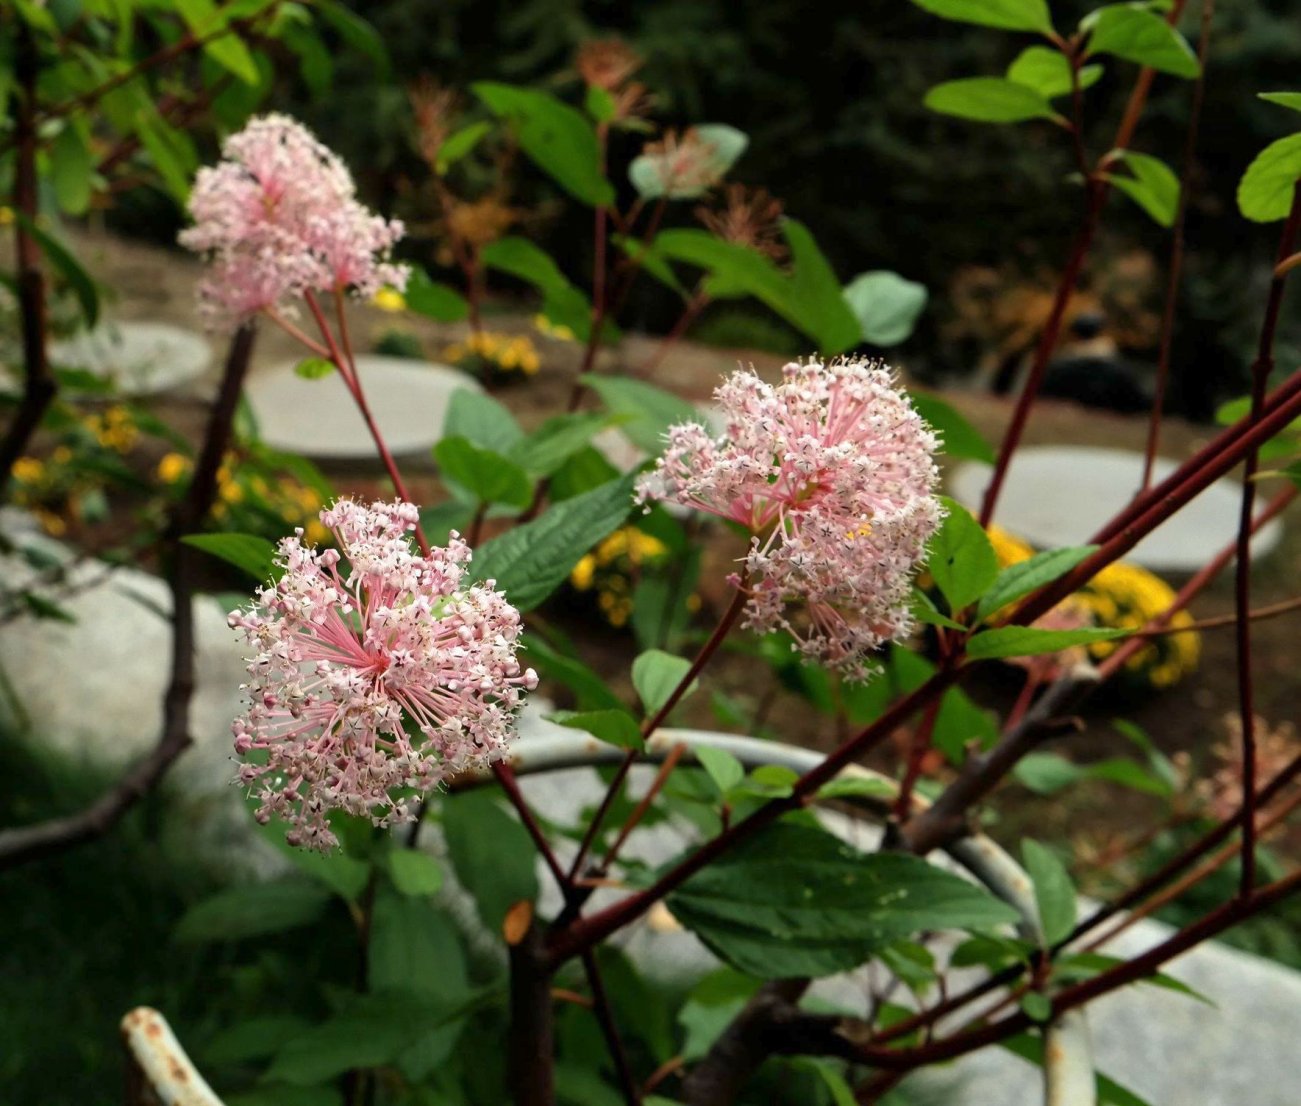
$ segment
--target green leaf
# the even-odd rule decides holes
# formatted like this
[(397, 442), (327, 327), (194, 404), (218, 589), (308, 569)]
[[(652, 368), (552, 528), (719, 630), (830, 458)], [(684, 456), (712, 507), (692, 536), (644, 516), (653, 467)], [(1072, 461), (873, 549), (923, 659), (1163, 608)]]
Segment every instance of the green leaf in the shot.
[(507, 455), (525, 436), (508, 408), (490, 396), (467, 389), (459, 389), (453, 392), (442, 430), (443, 435), (460, 435), (478, 447)]
[(623, 709), (623, 704), (598, 674), (581, 660), (558, 652), (534, 633), (525, 640), (525, 662), (536, 668), (544, 679), (554, 680), (573, 691), (579, 710)]
[(335, 364), (330, 360), (319, 357), (309, 357), (298, 362), (294, 368), (295, 375), (307, 380), (315, 380), (324, 378), (332, 374), (336, 368)]
[[(1072, 93), (1071, 67), (1065, 55), (1058, 49), (1036, 45), (1027, 48), (1011, 63), (1006, 72), (1007, 78), (1031, 88), (1049, 100)], [(1079, 70), (1079, 85), (1082, 90), (1092, 86), (1102, 76), (1103, 67), (1099, 65), (1085, 65)]]
[(728, 968), (720, 968), (702, 977), (692, 989), (678, 1014), (678, 1023), (685, 1031), (685, 1039), (680, 1052), (688, 1062), (702, 1058), (762, 984), (758, 980)]
[[(469, 992), (464, 953), (455, 923), (424, 894), (409, 895), (382, 884), (376, 890), (369, 939), (366, 947), (367, 965), (367, 985), (372, 991), (426, 995), (438, 998), (449, 1007), (465, 998)], [(400, 855), (425, 856), (408, 850), (396, 850), (390, 858)]]
[(688, 293), (664, 257), (655, 250), (653, 246), (647, 247), (638, 239), (619, 234), (611, 234), (611, 242), (625, 253), (635, 267), (643, 270), (660, 283), (674, 291), (684, 301), (688, 299)]
[(367, 57), (373, 65), (377, 77), (386, 78), (392, 65), (382, 37), (371, 24), (356, 14), (341, 0), (317, 0), (313, 7), (323, 20), (330, 25), (348, 47)]
[(605, 407), (613, 414), (621, 418), (620, 429), (637, 447), (652, 455), (658, 454), (664, 446), (664, 436), (669, 427), (677, 424), (702, 422), (702, 416), (689, 402), (652, 384), (631, 378), (585, 374), (580, 381), (597, 393)]
[[(1061, 975), (1071, 979), (1088, 979), (1127, 962), (1122, 958), (1093, 952), (1078, 952), (1057, 958), (1054, 962), (1054, 977)], [(1183, 995), (1213, 1007), (1217, 1006), (1210, 998), (1183, 982), (1165, 973), (1142, 977), (1138, 981)]]
[(1162, 17), (1146, 9), (1121, 4), (1101, 8), (1092, 24), (1088, 45), (1089, 54), (1106, 53), (1172, 75), (1189, 79), (1198, 77), (1200, 66), (1191, 47), (1181, 34)]
[(257, 67), (248, 49), (235, 31), (210, 37), (215, 32), (228, 25), (226, 13), (219, 11), (212, 0), (174, 0), (174, 6), (178, 10), (196, 38), (209, 38), (202, 50), (216, 62), (246, 84), (255, 85), (259, 79)]
[(550, 476), (574, 454), (589, 444), (595, 435), (616, 421), (601, 413), (583, 412), (557, 415), (549, 418), (525, 438), (517, 442), (506, 454), (510, 460), (533, 476)]
[(719, 861), (693, 876), (668, 900), (669, 910), (719, 957), (740, 970), (762, 978), (827, 975), (853, 968), (887, 945), (925, 930), (980, 928), (1014, 922), (1017, 913), (974, 884), (932, 866), (918, 858), (896, 854), (865, 855), (817, 828), (791, 822), (779, 822), (725, 854)]
[(1038, 32), (1051, 35), (1053, 28), (1047, 0), (912, 0), (916, 5), (926, 11), (945, 19), (1001, 29)]
[(225, 561), (240, 569), (257, 582), (264, 584), (276, 575), (275, 557), (277, 548), (268, 540), (258, 535), (232, 532), (228, 533), (186, 535), (181, 539), (184, 543)]
[(1131, 631), (1126, 629), (1089, 627), (1072, 630), (1050, 630), (1019, 626), (1007, 626), (984, 631), (972, 637), (967, 644), (967, 654), (972, 660), (1029, 656), (1058, 652), (1068, 648), (1127, 636)]
[(898, 787), (888, 780), (850, 775), (835, 779), (821, 787), (815, 797), (820, 801), (827, 801), (835, 799), (863, 798), (886, 799), (894, 798), (898, 792)]
[(450, 796), (444, 800), (442, 811), (444, 835), (457, 879), (475, 900), (480, 917), (490, 934), (498, 936), (507, 911), (518, 902), (535, 900), (538, 890), (534, 861), (536, 854), (526, 829), (500, 806), (489, 791), (478, 790)]
[(445, 175), (452, 165), (469, 154), (486, 134), (492, 129), (491, 124), (485, 121), (478, 121), (461, 128), (451, 134), (442, 144), (437, 152), (436, 163), (436, 170), (439, 175)]
[(1075, 927), (1077, 904), (1075, 888), (1067, 870), (1054, 853), (1031, 839), (1022, 841), (1022, 857), (1033, 884), (1042, 937), (1046, 945), (1053, 945), (1067, 937)]
[(66, 124), (50, 146), (51, 176), (56, 199), (61, 209), (72, 215), (84, 214), (90, 203), (94, 162), (84, 128), (72, 122)]
[(177, 941), (189, 943), (230, 941), (281, 932), (317, 921), (325, 911), (331, 897), (324, 888), (305, 882), (288, 880), (254, 884), (225, 890), (191, 907), (179, 921), (175, 934)]
[(410, 269), (406, 287), (403, 293), (407, 309), (438, 322), (449, 323), (461, 321), (468, 316), (468, 303), (462, 295), (443, 283), (433, 281), (421, 267), (413, 265)]
[[(566, 278), (549, 255), (529, 240), (511, 235), (489, 244), (482, 249), (480, 256), (485, 265), (510, 274), (533, 285), (543, 294), (542, 314), (554, 325), (568, 327), (580, 341), (587, 342), (591, 333), (591, 305), (587, 297)], [(607, 322), (602, 330), (603, 338), (610, 341), (617, 332), (612, 323)]]
[(1047, 550), (1036, 554), (1026, 560), (1005, 567), (998, 574), (992, 585), (981, 598), (977, 611), (977, 618), (984, 619), (1022, 597), (1059, 578), (1097, 550), (1095, 544)]
[(946, 497), (941, 498), (948, 512), (930, 543), (928, 567), (937, 585), (949, 604), (950, 611), (955, 615), (982, 595), (995, 579), (998, 572), (997, 557), (986, 533), (974, 517), (961, 505)]
[(395, 848), (386, 853), (386, 862), (390, 876), (397, 891), (406, 896), (428, 896), (436, 893), (442, 885), (443, 875), (441, 867), (432, 856), (414, 849), (406, 848)]
[(152, 106), (147, 110), (142, 109), (136, 116), (135, 132), (145, 149), (166, 190), (183, 207), (189, 198), (191, 176), (194, 166), (193, 149), (188, 137), (165, 122)]
[(1019, 1006), (1031, 1020), (1040, 1023), (1047, 1023), (1052, 1018), (1052, 1000), (1045, 994), (1035, 991), (1031, 991), (1024, 994), (1019, 1001)]
[(1084, 778), (1085, 772), (1075, 764), (1059, 754), (1043, 752), (1031, 752), (1022, 757), (1013, 768), (1013, 774), (1019, 783), (1039, 795), (1052, 795)]
[(1259, 93), (1258, 98), (1296, 111), (1301, 112), (1301, 92), (1276, 92), (1272, 93)]
[(494, 114), (511, 122), (521, 147), (529, 158), (575, 199), (592, 206), (608, 206), (614, 202), (614, 190), (602, 172), (600, 148), (592, 123), (583, 113), (563, 103), (548, 93), (494, 82), (477, 82), (470, 87)]
[(99, 299), (96, 284), (74, 255), (55, 238), (35, 223), (23, 212), (14, 208), (13, 215), (36, 241), (46, 258), (72, 290), (77, 300), (87, 327), (92, 329), (99, 319)]
[(522, 468), (498, 453), (477, 447), (464, 437), (452, 436), (441, 439), (433, 449), (433, 456), (443, 477), (466, 491), (477, 502), (483, 504), (499, 503), (522, 509), (531, 501), (533, 490), (532, 482)]
[(798, 773), (784, 765), (762, 765), (753, 769), (740, 784), (736, 785), (733, 795), (757, 797), (763, 799), (789, 797), (793, 792), (793, 787), (799, 777)]
[(644, 749), (644, 743), (639, 726), (635, 719), (627, 710), (620, 708), (577, 712), (573, 711), (557, 711), (548, 716), (548, 720), (565, 727), (582, 730), (604, 742), (625, 749)]
[(731, 753), (723, 749), (706, 746), (698, 746), (693, 750), (697, 759), (715, 785), (720, 795), (725, 795), (740, 784), (745, 778), (745, 769), (741, 762)]
[(251, 1018), (222, 1029), (203, 1047), (201, 1055), (205, 1065), (226, 1066), (270, 1057), (289, 1039), (302, 1033), (309, 1025), (303, 1018), (293, 1015), (272, 1015)]
[(862, 340), (870, 344), (883, 347), (898, 345), (909, 338), (928, 299), (928, 294), (924, 285), (904, 278), (893, 272), (881, 270), (862, 273), (844, 287), (844, 296), (860, 325)]
[(285, 839), (283, 824), (273, 821), (257, 827), (259, 835), (305, 875), (327, 887), (346, 900), (354, 902), (360, 898), (370, 878), (371, 868), (367, 862), (355, 858), (342, 851), (324, 853), (290, 845)]
[(632, 507), (633, 476), (627, 476), (551, 506), (538, 518), (487, 541), (476, 552), (470, 567), (478, 580), (493, 580), (519, 610), (531, 610), (547, 598), (566, 578), (585, 553), (625, 521)]
[(1240, 181), (1237, 192), (1237, 203), (1243, 216), (1255, 222), (1272, 222), (1286, 218), (1291, 208), (1296, 183), (1301, 177), (1301, 134), (1293, 134), (1270, 144), (1251, 162)]
[(584, 100), (584, 107), (588, 114), (598, 123), (609, 122), (614, 118), (616, 107), (614, 99), (608, 91), (596, 85), (592, 85), (587, 88)]
[(325, 1086), (298, 1087), (280, 1083), (264, 1083), (252, 1089), (223, 1095), (222, 1100), (224, 1106), (345, 1106), (343, 1094), (337, 1087)]
[(940, 626), (951, 629), (962, 630), (966, 628), (963, 623), (957, 621), (941, 613), (929, 595), (919, 588), (914, 587), (911, 598), (911, 610), (914, 617), (920, 622), (930, 625)]
[[(1101, 1073), (1097, 1073), (1095, 1082), (1098, 1106), (1152, 1106), (1148, 1102)], [(1002, 1040), (1000, 1044), (1009, 1051), (1033, 1064), (1043, 1066), (1043, 1050), (1044, 1046), (1042, 1036), (1029, 1033), (1024, 1033)]]
[(953, 458), (977, 460), (993, 465), (995, 458), (992, 448), (980, 433), (950, 404), (929, 393), (910, 391), (908, 397), (912, 406), (941, 438), (941, 451)]
[(1160, 159), (1131, 151), (1118, 151), (1117, 156), (1135, 174), (1132, 178), (1111, 174), (1107, 176), (1108, 181), (1132, 199), (1159, 225), (1168, 228), (1174, 224), (1181, 186), (1176, 174)]
[[(658, 649), (650, 649), (639, 655), (632, 664), (631, 675), (634, 686), (648, 715), (653, 715), (665, 704), (691, 668), (690, 661)], [(697, 685), (694, 680), (685, 694), (690, 694)]]
[(1013, 80), (991, 77), (972, 77), (945, 82), (930, 89), (923, 100), (925, 106), (938, 113), (974, 121), (1003, 124), (1039, 118), (1055, 120), (1060, 117), (1047, 99), (1035, 90)]

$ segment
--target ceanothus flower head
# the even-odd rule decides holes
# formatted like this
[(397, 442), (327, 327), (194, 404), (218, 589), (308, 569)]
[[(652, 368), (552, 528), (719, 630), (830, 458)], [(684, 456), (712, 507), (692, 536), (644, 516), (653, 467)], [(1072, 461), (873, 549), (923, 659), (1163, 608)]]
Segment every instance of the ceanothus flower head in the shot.
[[(866, 674), (866, 654), (884, 642), (904, 637), (913, 627), (907, 604), (912, 576), (943, 513), (933, 493), (939, 475), (933, 460), (938, 440), (896, 386), (890, 369), (877, 361), (856, 359), (787, 364), (780, 385), (768, 385), (752, 371), (736, 371), (714, 393), (726, 421), (725, 433), (716, 438), (698, 424), (671, 427), (665, 452), (639, 484), (638, 499), (672, 501), (739, 523), (753, 534), (743, 576), (748, 593), (745, 626), (763, 633), (783, 628), (793, 635), (801, 652), (859, 678)], [(793, 622), (796, 606), (805, 612)]]
[(344, 163), (297, 121), (277, 113), (255, 118), (223, 143), (223, 159), (216, 166), (199, 169), (188, 204), (195, 224), (180, 234), (181, 244), (211, 259), (214, 270), (200, 283), (200, 302), (205, 315), (216, 325), (237, 324), (265, 309), (283, 309), (302, 293), (351, 290), (366, 298), (386, 284), (404, 288), (408, 270), (389, 261), (390, 248), (403, 236), (403, 224), (376, 216), (356, 199), (354, 182)]
[(412, 820), (411, 794), (426, 793), (452, 774), (499, 759), (513, 735), (513, 722), (525, 691), (537, 686), (536, 673), (521, 669), (516, 657), (521, 626), (519, 613), (490, 582), (472, 585), (463, 580), (471, 549), (453, 532), (448, 545), (419, 555), (408, 538), (418, 522), (418, 508), (403, 502), (364, 504), (342, 498), (319, 516), (334, 535), (337, 550), (305, 547), (301, 529), (279, 543), (280, 580), (260, 590), (254, 606), (230, 614), (230, 626), (242, 630), (257, 652), (248, 667), (250, 708), (233, 726), (236, 752), (244, 759), (237, 776), (261, 801), (256, 818), (265, 824), (274, 814), (291, 823), (288, 841), (326, 850), (338, 843), (325, 816), (335, 809), (369, 818), (380, 827)]

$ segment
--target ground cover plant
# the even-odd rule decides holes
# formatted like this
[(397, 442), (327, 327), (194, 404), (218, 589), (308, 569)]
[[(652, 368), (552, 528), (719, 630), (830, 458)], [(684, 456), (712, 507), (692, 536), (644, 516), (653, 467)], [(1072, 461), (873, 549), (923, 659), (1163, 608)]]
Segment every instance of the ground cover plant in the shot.
[[(1182, 952), (1279, 907), (1301, 883), (1263, 844), (1296, 809), (1301, 761), (1289, 719), (1258, 716), (1252, 624), (1297, 610), (1298, 602), (1252, 605), (1251, 537), (1296, 498), (1301, 376), (1274, 356), (1286, 288), (1301, 259), (1301, 92), (1261, 89), (1282, 134), (1244, 169), (1229, 218), (1276, 227), (1249, 395), (1222, 411), (1223, 426), (1166, 477), (1156, 478), (1204, 83), (1215, 43), (1215, 4), (1203, 0), (1190, 43), (1182, 3), (1106, 4), (1071, 27), (1042, 0), (914, 0), (933, 16), (1025, 42), (1006, 74), (955, 75), (926, 94), (930, 110), (985, 125), (1036, 127), (1067, 144), (1076, 172), (1059, 187), (1080, 217), (1003, 436), (995, 446), (936, 395), (911, 390), (883, 357), (919, 325), (926, 289), (879, 267), (841, 282), (811, 231), (768, 192), (732, 180), (747, 135), (722, 122), (662, 129), (638, 54), (613, 38), (587, 41), (556, 86), (418, 84), (405, 91), (422, 172), (397, 219), (371, 210), (345, 162), (298, 119), (266, 108), (277, 57), (293, 58), (308, 86), (328, 95), (329, 45), (383, 53), (366, 23), (337, 3), (19, 3), (4, 12), (12, 119), (2, 141), (14, 244), (10, 342), (20, 366), (2, 444), (7, 493), (57, 537), (124, 512), (107, 558), (146, 557), (171, 589), (172, 655), (162, 730), (152, 751), (67, 814), (19, 805), (0, 834), (0, 867), (68, 873), (144, 803), (191, 744), (196, 594), (237, 589), (229, 621), (250, 662), (231, 742), (250, 835), (276, 852), (282, 875), (207, 892), (205, 877), (160, 867), (158, 895), (186, 902), (174, 938), (202, 951), (189, 966), (223, 992), (202, 1011), (162, 983), (150, 993), (176, 1003), (206, 1076), (227, 1103), (670, 1103), (903, 1101), (905, 1076), (993, 1045), (1043, 1065), (1050, 1102), (1136, 1101), (1103, 1073), (1073, 1063), (1089, 1003), (1140, 982), (1180, 988), (1161, 968)], [(1171, 233), (1166, 308), (1141, 487), (1088, 544), (1035, 551), (997, 527), (1000, 499), (1114, 191)], [(205, 265), (195, 312), (227, 348), (198, 445), (49, 351), (63, 316), (95, 324), (101, 292), (57, 232), (59, 217), (110, 204), (140, 176), (163, 186), (188, 213), (179, 242)], [(1080, 766), (1047, 746), (1102, 687), (1170, 687), (1197, 664), (1199, 632), (1236, 636), (1237, 728), (1215, 765), (1172, 760), (1121, 719), (1134, 754)], [(464, 329), (444, 355), (488, 389), (456, 392), (436, 447), (437, 497), (412, 480), (373, 416), (349, 312), (354, 300)], [(338, 378), (372, 436), (382, 491), (338, 496), (318, 468), (263, 446), (239, 404), (259, 336), (276, 329), (295, 342), (304, 379)], [(1162, 810), (1114, 855), (1069, 858), (1026, 833), (1015, 861), (982, 834), (1011, 778), (1044, 795), (1102, 780), (1161, 799)], [(742, 367), (719, 382), (707, 413), (656, 383), (694, 321), (719, 302), (770, 314), (806, 351), (773, 376)], [(1238, 537), (1176, 590), (1122, 559), (1147, 535), (1229, 471), (1243, 474)], [(755, 686), (792, 687), (837, 721), (839, 740), (820, 753), (714, 690), (714, 709), (758, 742), (671, 728), (728, 655), (745, 657)], [(532, 387), (543, 358), (533, 340), (492, 331), (491, 291), (527, 290), (540, 336), (581, 350), (556, 409), (526, 428), (493, 393)], [(719, 963), (703, 980), (665, 985), (619, 944), (630, 929), (659, 924), (689, 929)], [(606, 631), (631, 632), (638, 654), (616, 679), (586, 663), (554, 616), (562, 591), (592, 595)], [(1155, 80), (1187, 82), (1188, 145), (1178, 170), (1140, 149), (1139, 125)], [(42, 544), (5, 538), (35, 579), (5, 592), (4, 619), (69, 617), (50, 592), (69, 572)], [(596, 767), (602, 787), (591, 805), (543, 817), (519, 781), (541, 767)], [(569, 276), (528, 232), (558, 205), (590, 224), (591, 275)], [(678, 318), (628, 372), (614, 358), (646, 287), (673, 297)], [(940, 494), (940, 458), (988, 460), (992, 477), (976, 512)], [(1089, 90), (1105, 74), (1134, 84), (1107, 148), (1092, 148)], [(1174, 903), (1180, 928), (1141, 956), (1106, 956), (1104, 940)], [(871, 963), (878, 980), (862, 1009), (827, 1009), (811, 984)], [(1233, 618), (1198, 623), (1185, 608), (1222, 573), (1236, 581)], [(882, 825), (880, 842), (849, 844), (822, 815), (852, 810)], [(557, 702), (543, 746), (519, 740), (520, 716), (532, 696)], [(656, 825), (679, 833), (682, 851), (655, 865), (636, 853), (637, 838)], [(977, 705), (982, 680), (1011, 678), (1015, 694), (997, 714)], [(1081, 918), (1071, 869), (1087, 868), (1105, 903)], [(1117, 858), (1154, 844), (1143, 867), (1112, 879)], [(131, 464), (139, 436), (157, 440), (157, 463)], [(981, 981), (950, 987), (950, 969), (975, 967)], [(933, 861), (943, 849), (977, 880)], [(623, 454), (597, 448), (614, 431)]]

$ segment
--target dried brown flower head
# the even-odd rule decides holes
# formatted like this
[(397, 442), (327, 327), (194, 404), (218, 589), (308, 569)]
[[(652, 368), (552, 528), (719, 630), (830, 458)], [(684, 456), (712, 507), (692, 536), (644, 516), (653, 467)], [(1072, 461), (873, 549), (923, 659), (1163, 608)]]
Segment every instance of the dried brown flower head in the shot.
[(502, 237), (511, 226), (520, 220), (522, 213), (519, 209), (512, 207), (497, 195), (490, 193), (473, 201), (454, 200), (446, 219), (448, 233), (455, 238), (480, 248)]
[(716, 209), (702, 205), (694, 210), (696, 217), (706, 229), (724, 240), (748, 247), (776, 261), (782, 261), (787, 253), (780, 231), (780, 220), (783, 209), (782, 202), (762, 188), (749, 188), (743, 184), (733, 183), (725, 188), (723, 205)]
[[(1210, 777), (1200, 782), (1197, 790), (1212, 815), (1222, 820), (1234, 817), (1242, 803), (1243, 791), (1242, 728), (1238, 715), (1226, 715), (1225, 724), (1229, 734), (1228, 740), (1215, 745), (1211, 751), (1221, 765)], [(1257, 788), (1264, 786), (1301, 753), (1301, 741), (1293, 724), (1286, 721), (1273, 728), (1264, 718), (1256, 716), (1254, 724)]]
[(585, 84), (614, 93), (642, 66), (643, 60), (632, 47), (617, 38), (587, 40), (579, 48), (576, 59), (576, 67)]
[(441, 147), (450, 134), (459, 108), (459, 98), (453, 90), (443, 88), (427, 76), (423, 76), (407, 91), (415, 118), (420, 154), (431, 168), (435, 168)]

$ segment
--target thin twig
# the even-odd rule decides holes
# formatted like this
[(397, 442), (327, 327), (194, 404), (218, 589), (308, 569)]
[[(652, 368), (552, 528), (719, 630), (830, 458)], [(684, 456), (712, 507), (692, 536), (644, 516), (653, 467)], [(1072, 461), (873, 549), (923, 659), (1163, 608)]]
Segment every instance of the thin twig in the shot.
[(621, 1090), (627, 1106), (640, 1106), (641, 1098), (615, 1021), (611, 1004), (595, 957), (590, 949), (582, 954), (582, 963), (591, 989), (593, 1001), (593, 1012), (596, 1017), (606, 1043), (607, 1049), (614, 1064)]
[[(1148, 638), (1203, 631), (1237, 625), (1240, 617), (1235, 613), (1192, 622), (1181, 626), (1165, 626), (1155, 629), (1145, 629), (1135, 632), (1132, 636)], [(1268, 620), (1301, 608), (1301, 596), (1253, 609), (1247, 613), (1247, 618), (1252, 621)]]

